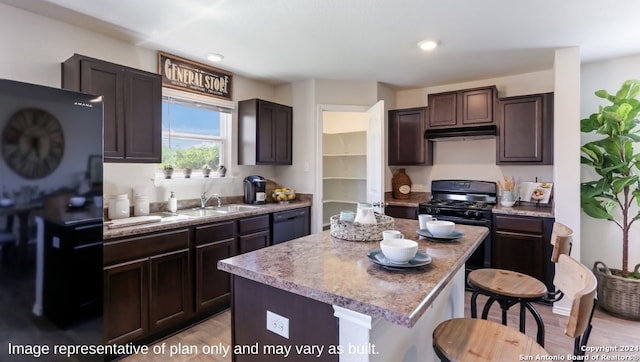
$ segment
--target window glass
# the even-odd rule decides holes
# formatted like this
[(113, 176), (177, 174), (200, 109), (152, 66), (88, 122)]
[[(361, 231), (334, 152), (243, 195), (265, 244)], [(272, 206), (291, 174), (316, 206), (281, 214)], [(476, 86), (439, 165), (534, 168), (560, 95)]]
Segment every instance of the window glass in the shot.
[(166, 97), (163, 99), (162, 112), (162, 166), (170, 165), (175, 169), (181, 169), (190, 168), (194, 170), (202, 169), (207, 164), (213, 171), (219, 167), (224, 159), (225, 146), (224, 131), (225, 123), (231, 115), (214, 107), (208, 107), (199, 103), (178, 100)]

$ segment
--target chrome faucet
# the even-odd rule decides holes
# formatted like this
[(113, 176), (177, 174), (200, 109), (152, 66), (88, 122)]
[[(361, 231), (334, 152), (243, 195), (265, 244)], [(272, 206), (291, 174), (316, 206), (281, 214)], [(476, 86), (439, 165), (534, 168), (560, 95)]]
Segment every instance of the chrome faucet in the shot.
[(213, 198), (217, 199), (217, 207), (221, 207), (222, 205), (222, 201), (219, 195), (217, 194), (212, 194), (212, 195), (208, 197), (206, 196), (206, 192), (203, 192), (201, 195), (201, 200), (200, 198), (201, 203), (201, 207), (204, 208), (209, 200), (209, 199)]

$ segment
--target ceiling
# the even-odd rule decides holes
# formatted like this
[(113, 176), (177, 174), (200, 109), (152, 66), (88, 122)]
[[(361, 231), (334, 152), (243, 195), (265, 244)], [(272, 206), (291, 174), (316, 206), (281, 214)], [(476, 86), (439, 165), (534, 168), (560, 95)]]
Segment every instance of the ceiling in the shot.
[[(491, 78), (553, 68), (554, 49), (580, 46), (582, 63), (640, 53), (639, 0), (549, 0), (527, 1), (489, 0), (137, 0), (0, 0), (5, 3), (122, 39), (152, 50), (160, 50), (201, 62), (211, 64), (206, 58), (208, 53), (221, 53), (225, 58), (214, 66), (245, 76), (277, 84), (309, 79), (325, 79), (379, 81), (397, 89), (416, 88)], [(420, 50), (416, 44), (426, 38), (436, 39), (440, 46), (430, 53)]]

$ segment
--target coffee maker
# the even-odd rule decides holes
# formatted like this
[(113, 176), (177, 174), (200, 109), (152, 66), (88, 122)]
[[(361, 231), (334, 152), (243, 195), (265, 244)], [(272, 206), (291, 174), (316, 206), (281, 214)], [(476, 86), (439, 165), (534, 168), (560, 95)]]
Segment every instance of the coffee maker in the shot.
[(244, 203), (249, 204), (266, 204), (266, 194), (265, 190), (266, 186), (266, 179), (261, 176), (255, 175), (245, 177), (244, 182)]

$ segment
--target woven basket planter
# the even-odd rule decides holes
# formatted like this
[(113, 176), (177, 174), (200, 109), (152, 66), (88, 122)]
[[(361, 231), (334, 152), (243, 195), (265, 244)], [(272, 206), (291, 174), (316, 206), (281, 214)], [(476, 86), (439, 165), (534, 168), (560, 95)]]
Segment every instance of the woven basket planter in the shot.
[[(597, 289), (597, 304), (603, 309), (613, 315), (621, 318), (633, 320), (640, 320), (640, 280), (625, 278), (619, 276), (613, 275), (612, 270), (619, 273), (619, 269), (609, 269), (603, 262), (597, 261), (594, 264), (593, 271), (597, 279), (598, 284)], [(635, 266), (634, 272), (639, 272), (640, 264)]]
[(330, 216), (330, 235), (339, 239), (351, 241), (378, 241), (382, 240), (382, 231), (393, 229), (394, 225), (394, 219), (391, 217), (386, 215), (376, 214), (376, 224), (362, 224), (353, 222), (341, 221), (339, 219), (339, 215)]

